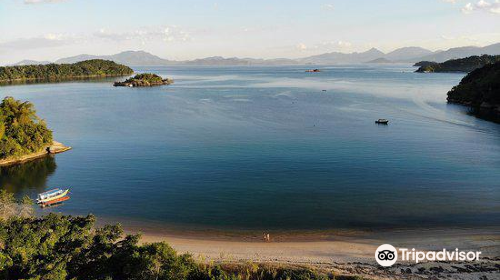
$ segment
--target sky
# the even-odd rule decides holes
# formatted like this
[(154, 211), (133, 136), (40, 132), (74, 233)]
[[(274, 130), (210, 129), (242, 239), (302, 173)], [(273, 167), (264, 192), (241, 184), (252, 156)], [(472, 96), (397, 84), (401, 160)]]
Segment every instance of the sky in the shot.
[(385, 53), (404, 46), (418, 46), (433, 50), (469, 45), (482, 46), (500, 42), (500, 0), (358, 0), (254, 0), (250, 1), (230, 0), (203, 1), (197, 0), (0, 0), (0, 64), (9, 64), (25, 59), (54, 61), (59, 58), (82, 54), (106, 55), (128, 50), (143, 50), (170, 60), (185, 60), (213, 56), (267, 58), (297, 58), (334, 51), (347, 52), (364, 51), (375, 46)]

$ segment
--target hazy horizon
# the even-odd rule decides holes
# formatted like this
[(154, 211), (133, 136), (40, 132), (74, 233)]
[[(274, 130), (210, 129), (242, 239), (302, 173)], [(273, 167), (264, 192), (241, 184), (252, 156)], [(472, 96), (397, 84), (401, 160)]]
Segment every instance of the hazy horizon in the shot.
[(374, 47), (386, 53), (399, 48), (412, 46), (425, 48), (433, 51), (465, 46), (483, 46), (500, 42), (500, 33), (497, 29), (500, 24), (500, 0), (484, 1), (451, 0), (399, 1), (394, 0), (341, 2), (313, 0), (308, 2), (290, 1), (286, 3), (270, 3), (260, 0), (249, 3), (242, 1), (170, 1), (148, 0), (138, 4), (128, 0), (112, 0), (106, 1), (86, 0), (0, 0), (0, 31), (3, 35), (0, 41), (0, 64), (11, 64), (25, 59), (54, 61), (60, 58), (83, 54), (108, 55), (130, 50), (143, 50), (168, 60), (189, 60), (213, 56), (259, 58), (298, 58), (330, 52), (362, 52)]

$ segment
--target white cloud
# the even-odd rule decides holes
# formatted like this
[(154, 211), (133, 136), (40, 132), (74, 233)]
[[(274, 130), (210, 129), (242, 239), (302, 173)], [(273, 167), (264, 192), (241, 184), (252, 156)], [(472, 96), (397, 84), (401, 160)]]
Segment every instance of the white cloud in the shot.
[(489, 8), (487, 7), (491, 6), (491, 4), (483, 0), (481, 0), (477, 2), (476, 6), (479, 8)]
[(472, 3), (468, 3), (461, 9), (462, 13), (467, 14), (471, 13), (474, 9), (474, 7)]
[(0, 43), (0, 49), (11, 50), (23, 50), (36, 49), (56, 47), (62, 46), (73, 42), (69, 39), (65, 39), (61, 38), (58, 39), (50, 36), (43, 36), (45, 37), (22, 38), (11, 41), (4, 42)]
[(143, 27), (132, 31), (126, 32), (113, 32), (103, 28), (93, 34), (93, 36), (99, 39), (103, 39), (117, 41), (139, 41), (144, 44), (150, 41), (161, 40), (165, 42), (184, 41), (190, 41), (192, 38), (188, 32), (174, 25), (169, 26)]
[(308, 49), (306, 45), (304, 43), (300, 43), (296, 45), (296, 49), (300, 51), (306, 51)]
[(353, 45), (349, 42), (343, 41), (338, 41), (337, 44), (338, 47), (343, 48), (349, 48)]
[(44, 38), (48, 40), (57, 40), (61, 41), (61, 40), (65, 39), (65, 36), (62, 34), (49, 33), (49, 34), (44, 35)]
[(452, 4), (456, 4), (457, 0), (442, 0), (440, 1)]
[(480, 0), (475, 4), (469, 2), (460, 10), (465, 14), (469, 14), (475, 11), (479, 11), (488, 12), (496, 14), (500, 14), (500, 0), (496, 0), (493, 2), (489, 2), (484, 0)]
[(144, 27), (128, 32), (113, 32), (103, 28), (91, 34), (86, 33), (76, 34), (49, 33), (35, 37), (27, 38), (19, 38), (9, 41), (0, 42), (0, 49), (6, 49), (13, 50), (20, 49), (24, 50), (45, 48), (76, 44), (87, 43), (89, 42), (94, 43), (101, 41), (126, 42), (137, 43), (144, 45), (150, 42), (183, 42), (193, 40), (188, 32), (174, 25), (171, 26), (166, 26)]
[(324, 7), (325, 9), (330, 10), (334, 10), (335, 8), (336, 7), (332, 4), (325, 4)]
[(63, 2), (67, 0), (24, 0), (24, 4), (37, 4), (50, 3), (54, 3)]

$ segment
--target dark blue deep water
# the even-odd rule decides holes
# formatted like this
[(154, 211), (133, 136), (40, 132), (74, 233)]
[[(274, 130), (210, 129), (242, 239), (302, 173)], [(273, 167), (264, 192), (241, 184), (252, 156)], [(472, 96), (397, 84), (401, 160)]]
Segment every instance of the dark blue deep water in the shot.
[[(72, 214), (94, 214), (118, 221), (133, 220), (168, 226), (226, 229), (281, 229), (285, 230), (354, 228), (359, 229), (388, 228), (478, 227), (500, 225), (500, 125), (480, 120), (468, 115), (465, 107), (446, 104), (446, 92), (461, 80), (463, 74), (416, 74), (411, 66), (344, 66), (326, 67), (322, 73), (305, 73), (306, 67), (198, 67), (138, 68), (134, 70), (158, 73), (175, 79), (175, 85), (152, 88), (114, 88), (111, 80), (49, 84), (20, 85), (0, 87), (0, 97), (8, 95), (33, 102), (39, 113), (54, 131), (55, 139), (75, 148), (69, 152), (23, 165), (1, 169), (1, 186), (19, 196), (26, 194), (33, 196), (47, 188), (71, 187), (71, 200), (59, 207), (46, 210)], [(375, 125), (374, 120), (385, 117), (391, 121), (388, 126)]]

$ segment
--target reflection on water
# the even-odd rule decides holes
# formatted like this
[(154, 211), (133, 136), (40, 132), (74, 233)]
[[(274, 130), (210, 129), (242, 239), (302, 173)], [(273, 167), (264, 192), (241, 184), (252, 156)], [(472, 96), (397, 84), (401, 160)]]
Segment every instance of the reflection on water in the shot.
[[(408, 66), (375, 66), (331, 67), (316, 75), (306, 75), (304, 67), (163, 67), (135, 69), (174, 78), (176, 83), (167, 87), (141, 88), (118, 88), (107, 82), (83, 82), (0, 87), (0, 96), (10, 95), (34, 103), (40, 116), (47, 120), (57, 140), (75, 148), (70, 152), (57, 155), (58, 171), (54, 174), (55, 164), (51, 158), (2, 171), (2, 185), (18, 194), (34, 196), (46, 186), (71, 188), (71, 200), (56, 210), (68, 214), (85, 215), (89, 213), (119, 221), (138, 220), (191, 228), (246, 229), (326, 229), (347, 228), (478, 227), (500, 225), (500, 126), (468, 116), (464, 107), (446, 104), (446, 92), (459, 82), (463, 74), (421, 75)], [(388, 126), (377, 126), (373, 121), (380, 118), (391, 120)]]
[(42, 158), (38, 159), (22, 164), (5, 167), (0, 167), (0, 186), (8, 191), (8, 192), (15, 193), (16, 196), (20, 197), (26, 194), (36, 192), (38, 193), (43, 191), (46, 187), (48, 178), (53, 175), (57, 167), (55, 160), (53, 156), (47, 156)]

